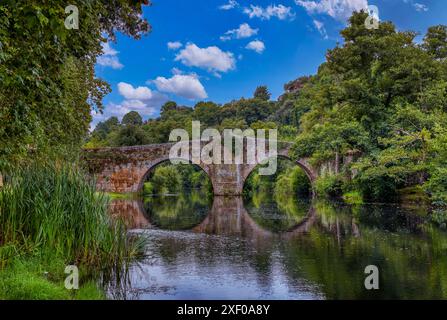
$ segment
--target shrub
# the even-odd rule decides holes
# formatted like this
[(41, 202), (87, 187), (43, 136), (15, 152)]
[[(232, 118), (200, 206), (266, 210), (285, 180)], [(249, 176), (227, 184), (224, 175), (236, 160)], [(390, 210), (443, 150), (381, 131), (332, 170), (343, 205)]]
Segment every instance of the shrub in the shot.
[(317, 195), (321, 196), (334, 197), (341, 197), (343, 193), (342, 188), (343, 182), (340, 176), (336, 175), (328, 174), (329, 175), (324, 175), (318, 178), (315, 183), (315, 188)]
[(435, 210), (430, 216), (430, 221), (442, 229), (447, 229), (447, 211), (445, 210)]
[(431, 198), (433, 203), (438, 206), (447, 206), (447, 168), (442, 167), (438, 167), (432, 172), (431, 176), (424, 186), (424, 188), (427, 192), (431, 194)]
[(352, 191), (344, 193), (342, 197), (344, 201), (345, 202), (349, 204), (355, 204), (355, 205), (359, 204), (363, 204), (363, 198), (362, 194), (358, 191)]

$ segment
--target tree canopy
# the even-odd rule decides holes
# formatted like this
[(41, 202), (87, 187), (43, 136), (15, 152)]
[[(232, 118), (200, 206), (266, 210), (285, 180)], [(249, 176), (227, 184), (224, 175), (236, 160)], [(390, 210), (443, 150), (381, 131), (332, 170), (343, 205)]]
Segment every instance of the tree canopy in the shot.
[(25, 1), (3, 0), (0, 5), (0, 123), (0, 166), (10, 164), (32, 155), (58, 153), (63, 156), (69, 150), (78, 150), (87, 134), (91, 120), (91, 109), (102, 110), (102, 98), (111, 90), (107, 83), (95, 76), (94, 66), (97, 58), (102, 52), (102, 44), (108, 39), (114, 40), (116, 31), (137, 38), (151, 30), (148, 22), (142, 18), (142, 2), (148, 4), (148, 1), (130, 1), (124, 0), (112, 1), (100, 0), (96, 1), (74, 0), (69, 3), (78, 7), (79, 17), (79, 29), (67, 29), (64, 24), (67, 15), (65, 11), (66, 3), (54, 0), (44, 1)]

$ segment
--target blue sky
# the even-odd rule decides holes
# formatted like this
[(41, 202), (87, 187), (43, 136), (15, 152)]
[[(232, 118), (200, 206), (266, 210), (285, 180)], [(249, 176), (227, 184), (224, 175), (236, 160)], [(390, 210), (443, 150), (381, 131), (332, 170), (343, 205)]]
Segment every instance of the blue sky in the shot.
[(104, 46), (104, 55), (98, 59), (97, 74), (111, 84), (113, 92), (106, 97), (104, 114), (94, 114), (93, 125), (113, 115), (120, 118), (129, 111), (136, 110), (146, 119), (158, 116), (161, 104), (168, 100), (173, 100), (180, 104), (191, 106), (202, 100), (223, 103), (243, 97), (250, 97), (258, 85), (268, 85), (274, 99), (283, 93), (283, 84), (302, 75), (315, 74), (319, 66), (324, 60), (326, 50), (334, 47), (337, 42), (343, 42), (338, 32), (346, 26), (346, 19), (353, 10), (374, 4), (378, 7), (380, 20), (392, 20), (400, 30), (412, 30), (424, 34), (430, 25), (447, 24), (447, 1), (443, 0), (257, 0), (250, 1), (237, 0), (153, 0), (153, 5), (144, 9), (144, 15), (153, 27), (152, 32), (140, 40), (135, 40), (119, 34), (116, 43), (109, 43)]

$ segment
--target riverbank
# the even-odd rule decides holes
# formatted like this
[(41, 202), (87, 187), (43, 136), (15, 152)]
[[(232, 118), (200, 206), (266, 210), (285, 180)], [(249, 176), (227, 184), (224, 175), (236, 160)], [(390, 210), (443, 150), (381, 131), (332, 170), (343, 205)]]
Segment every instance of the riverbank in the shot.
[[(111, 220), (108, 211), (108, 197), (96, 192), (94, 184), (77, 168), (64, 163), (31, 164), (26, 168), (17, 169), (5, 175), (5, 184), (0, 190), (0, 299), (101, 299), (106, 296), (99, 285), (99, 275), (105, 273), (117, 273), (142, 253), (143, 242), (136, 237), (128, 238), (124, 223)], [(66, 266), (76, 266), (79, 271), (79, 290), (68, 290), (63, 283), (70, 274), (65, 274)]]

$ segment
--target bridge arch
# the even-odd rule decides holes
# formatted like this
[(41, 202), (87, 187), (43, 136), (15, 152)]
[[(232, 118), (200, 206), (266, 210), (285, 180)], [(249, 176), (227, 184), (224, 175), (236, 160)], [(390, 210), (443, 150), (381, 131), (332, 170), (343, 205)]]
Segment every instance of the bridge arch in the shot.
[[(306, 175), (309, 180), (310, 184), (312, 197), (316, 196), (315, 195), (315, 191), (314, 186), (317, 176), (315, 171), (309, 163), (307, 159), (301, 158), (303, 159), (294, 160), (287, 153), (279, 154), (277, 156), (278, 159), (284, 159), (288, 160), (292, 162), (297, 166), (301, 168)], [(249, 177), (254, 171), (258, 167), (262, 166), (262, 164), (250, 164), (244, 172), (243, 181), (244, 186)]]
[(214, 182), (211, 176), (210, 175), (210, 171), (208, 166), (202, 163), (198, 164), (193, 163), (190, 159), (174, 158), (170, 158), (169, 156), (165, 156), (157, 159), (147, 166), (146, 171), (141, 177), (139, 182), (138, 185), (138, 191), (144, 190), (143, 189), (144, 184), (151, 173), (156, 167), (163, 163), (167, 162), (171, 162), (171, 160), (181, 160), (187, 162), (187, 164), (185, 163), (187, 165), (191, 165), (196, 166), (202, 170), (207, 176), (211, 183), (211, 185), (213, 189), (213, 194), (214, 192)]

